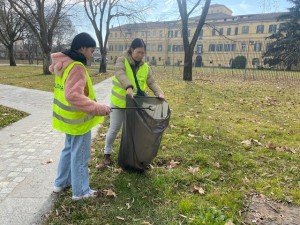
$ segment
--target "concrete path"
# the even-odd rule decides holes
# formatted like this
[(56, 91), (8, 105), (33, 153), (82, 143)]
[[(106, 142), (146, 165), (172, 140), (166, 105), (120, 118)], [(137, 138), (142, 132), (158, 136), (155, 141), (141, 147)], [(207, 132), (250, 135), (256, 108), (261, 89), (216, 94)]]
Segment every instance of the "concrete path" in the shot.
[[(29, 113), (30, 115), (23, 119), (11, 125), (0, 130), (0, 225), (27, 225), (40, 224), (42, 217), (51, 208), (51, 195), (60, 152), (64, 145), (64, 134), (58, 132), (52, 129), (51, 125), (53, 93), (5, 85), (0, 85), (0, 104), (9, 107)], [(94, 86), (96, 93), (98, 102), (109, 104), (109, 96), (111, 88), (111, 78), (110, 78)], [(51, 158), (54, 162), (45, 165), (42, 163)], [(95, 136), (98, 126), (92, 130), (92, 135)]]

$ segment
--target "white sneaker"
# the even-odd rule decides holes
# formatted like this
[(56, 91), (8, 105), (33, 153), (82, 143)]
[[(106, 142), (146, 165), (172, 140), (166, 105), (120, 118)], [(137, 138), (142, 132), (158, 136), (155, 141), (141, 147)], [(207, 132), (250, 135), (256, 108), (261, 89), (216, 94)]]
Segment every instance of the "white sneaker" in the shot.
[(54, 194), (55, 193), (59, 193), (63, 191), (64, 189), (64, 187), (60, 187), (54, 186), (53, 189)]
[(54, 186), (53, 189), (53, 193), (58, 194), (66, 190), (72, 186), (71, 185), (64, 187), (60, 187)]
[(98, 192), (95, 190), (90, 189), (89, 193), (86, 194), (81, 196), (72, 196), (72, 200), (75, 201), (76, 201), (86, 198), (92, 198), (96, 197)]

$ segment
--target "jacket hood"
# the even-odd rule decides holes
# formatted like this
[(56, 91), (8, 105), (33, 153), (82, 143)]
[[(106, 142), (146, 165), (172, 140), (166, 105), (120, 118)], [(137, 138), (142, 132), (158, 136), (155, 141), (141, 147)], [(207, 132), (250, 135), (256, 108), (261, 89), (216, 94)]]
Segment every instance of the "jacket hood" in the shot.
[(68, 65), (74, 61), (68, 56), (61, 52), (57, 52), (59, 53), (55, 53), (51, 54), (52, 63), (49, 67), (50, 72), (60, 76), (62, 75), (65, 69)]

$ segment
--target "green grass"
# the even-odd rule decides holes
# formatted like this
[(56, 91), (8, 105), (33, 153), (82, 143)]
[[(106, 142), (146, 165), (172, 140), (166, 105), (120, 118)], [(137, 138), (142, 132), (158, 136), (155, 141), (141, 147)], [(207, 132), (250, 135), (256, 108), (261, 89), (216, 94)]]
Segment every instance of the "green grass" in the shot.
[[(46, 75), (42, 74), (42, 67), (38, 66), (18, 66), (14, 67), (6, 66), (0, 66), (0, 83), (3, 84), (17, 86), (31, 89), (35, 89), (40, 90), (52, 92), (54, 84), (54, 75)], [(29, 114), (6, 107), (0, 105), (0, 129), (19, 120), (23, 118)], [(112, 66), (108, 66), (108, 73), (99, 75), (98, 70), (98, 66), (94, 65), (88, 68), (93, 84), (98, 83), (112, 75)]]
[(7, 107), (0, 105), (0, 129), (5, 127), (27, 116), (28, 116), (28, 114), (24, 112), (20, 111)]
[[(270, 198), (281, 201), (292, 201), (295, 205), (300, 205), (299, 183), (300, 179), (299, 173), (300, 165), (299, 150), (300, 132), (299, 117), (300, 109), (299, 90), (297, 86), (266, 82), (239, 82), (235, 79), (224, 79), (221, 75), (206, 82), (199, 80), (188, 82), (182, 81), (181, 75), (155, 67), (156, 79), (165, 92), (172, 111), (170, 125), (164, 134), (159, 153), (153, 162), (153, 169), (143, 174), (126, 171), (120, 171), (116, 163), (110, 168), (106, 170), (97, 170), (95, 166), (101, 162), (103, 157), (104, 137), (108, 127), (108, 121), (105, 122), (93, 144), (93, 154), (90, 165), (91, 187), (99, 189), (102, 193), (99, 198), (76, 203), (70, 201), (71, 193), (67, 192), (60, 196), (56, 202), (53, 211), (44, 224), (110, 224), (114, 225), (123, 224), (196, 224), (211, 225), (223, 224), (231, 220), (236, 224), (242, 224), (248, 200), (247, 196), (253, 192), (259, 192)], [(258, 146), (253, 145), (247, 146), (240, 142), (252, 139), (258, 140), (262, 145)], [(113, 158), (116, 162), (120, 139), (115, 142)], [(168, 163), (172, 160), (180, 163), (173, 168), (168, 170)], [(108, 189), (114, 190), (116, 197), (105, 196)], [(203, 188), (204, 195), (194, 191), (194, 186)], [(272, 143), (277, 149), (267, 148), (266, 143)], [(192, 174), (190, 169), (198, 167), (198, 172)], [(286, 146), (286, 150), (282, 150), (282, 146)]]
[[(205, 76), (191, 82), (183, 82), (181, 73), (158, 67), (154, 69), (156, 80), (165, 92), (169, 104), (172, 111), (170, 125), (164, 134), (158, 154), (152, 163), (153, 169), (144, 173), (138, 173), (120, 170), (116, 163), (120, 140), (120, 134), (115, 144), (113, 158), (116, 164), (105, 170), (97, 170), (97, 165), (102, 162), (104, 142), (104, 137), (108, 128), (108, 120), (105, 121), (93, 143), (90, 165), (90, 187), (100, 190), (100, 197), (72, 203), (70, 190), (64, 193), (54, 202), (54, 209), (47, 215), (43, 224), (113, 225), (123, 224), (138, 225), (145, 224), (166, 225), (186, 224), (199, 225), (221, 225), (231, 220), (236, 224), (243, 224), (249, 193), (257, 192), (276, 200), (300, 205), (300, 193), (299, 189), (300, 179), (300, 155), (299, 151), (300, 133), (300, 103), (298, 86), (286, 82), (242, 81), (241, 77), (225, 77), (220, 74)], [(247, 145), (240, 143), (247, 140), (257, 140), (262, 145)], [(168, 165), (171, 160), (179, 163), (170, 169)], [(107, 195), (107, 190), (115, 191), (116, 197)], [(200, 187), (205, 191), (202, 195), (194, 189)], [(199, 75), (195, 71), (194, 78)]]
[[(14, 67), (6, 66), (0, 66), (0, 83), (10, 85), (28, 88), (33, 89), (42, 90), (52, 92), (54, 84), (54, 75), (44, 75), (42, 71), (42, 67), (38, 66), (18, 66)], [(94, 65), (93, 66), (87, 67), (91, 77), (93, 84), (96, 84), (107, 78), (113, 74), (112, 66), (108, 66), (108, 73), (104, 74), (99, 74), (98, 70), (99, 70), (98, 66)]]

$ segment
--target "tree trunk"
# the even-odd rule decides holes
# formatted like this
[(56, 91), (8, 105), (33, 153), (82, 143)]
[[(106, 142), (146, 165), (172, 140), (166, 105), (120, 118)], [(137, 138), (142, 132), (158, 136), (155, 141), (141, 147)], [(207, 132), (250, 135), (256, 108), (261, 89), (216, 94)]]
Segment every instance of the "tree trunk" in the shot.
[(106, 68), (107, 64), (106, 59), (106, 54), (101, 56), (100, 64), (99, 73), (106, 73)]
[(192, 52), (189, 52), (185, 54), (184, 61), (183, 79), (183, 80), (188, 81), (192, 81), (192, 59), (193, 55)]
[(8, 46), (8, 52), (9, 56), (10, 66), (16, 66), (16, 63), (14, 53), (13, 45), (14, 44)]
[(49, 69), (50, 63), (50, 53), (49, 51), (45, 51), (43, 54), (43, 73), (46, 75), (50, 75), (51, 73)]

